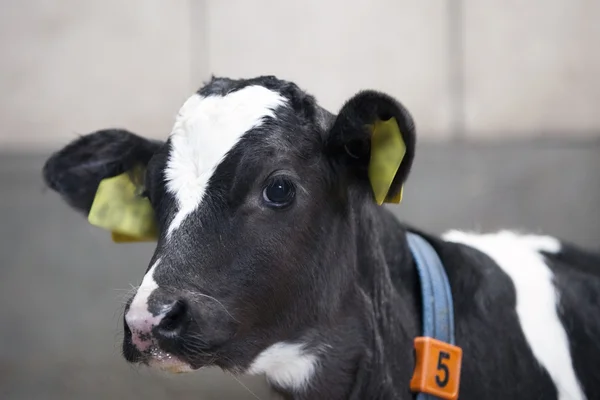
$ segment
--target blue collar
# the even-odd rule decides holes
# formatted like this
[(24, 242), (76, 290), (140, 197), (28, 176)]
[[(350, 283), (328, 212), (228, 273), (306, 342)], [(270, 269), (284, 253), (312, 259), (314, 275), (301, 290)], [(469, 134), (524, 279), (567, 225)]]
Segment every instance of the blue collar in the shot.
[(447, 343), (454, 344), (454, 330), (453, 305), (452, 296), (448, 279), (442, 263), (437, 253), (430, 244), (421, 237), (413, 233), (407, 232), (408, 243), (416, 265), (420, 280), (422, 300), (423, 316), (423, 328), (422, 335), (426, 337), (431, 337)]
[[(422, 303), (422, 315), (423, 319), (422, 336), (433, 338), (451, 345), (455, 345), (453, 302), (448, 278), (439, 256), (430, 244), (420, 236), (413, 233), (407, 232), (407, 241), (416, 264), (420, 280)], [(421, 392), (417, 395), (417, 400), (423, 400), (436, 399), (437, 397)]]

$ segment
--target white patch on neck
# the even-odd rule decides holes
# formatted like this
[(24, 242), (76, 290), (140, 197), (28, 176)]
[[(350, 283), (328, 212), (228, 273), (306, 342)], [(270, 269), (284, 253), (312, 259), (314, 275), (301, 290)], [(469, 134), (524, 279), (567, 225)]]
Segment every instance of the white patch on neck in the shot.
[(539, 251), (560, 252), (560, 241), (547, 236), (520, 235), (507, 231), (503, 231), (493, 234), (480, 234), (451, 231), (442, 236), (446, 241), (462, 243), (477, 249), (488, 255), (512, 279), (516, 294), (516, 310), (523, 333), (536, 359), (546, 370), (554, 382), (560, 400), (586, 399), (573, 369), (568, 337), (556, 311), (558, 300), (552, 272), (545, 263)]
[(258, 355), (246, 372), (252, 375), (265, 374), (269, 382), (283, 388), (297, 390), (303, 389), (309, 382), (315, 372), (318, 359), (316, 355), (306, 352), (303, 344), (299, 344), (282, 342), (278, 342), (269, 347)]
[(195, 94), (188, 99), (180, 109), (170, 137), (171, 141), (171, 149), (165, 175), (169, 192), (173, 194), (178, 202), (179, 210), (168, 228), (167, 237), (178, 228), (185, 218), (199, 206), (205, 193), (209, 180), (217, 167), (228, 153), (246, 132), (261, 125), (266, 117), (274, 117), (274, 110), (288, 101), (278, 93), (261, 86), (247, 87), (223, 96), (212, 95), (205, 97)]
[(160, 257), (150, 268), (144, 277), (131, 303), (125, 318), (128, 324), (132, 324), (134, 321), (141, 320), (147, 321), (148, 325), (156, 325), (163, 316), (153, 316), (148, 309), (148, 298), (154, 290), (158, 288), (158, 285), (153, 277), (154, 271), (161, 261)]

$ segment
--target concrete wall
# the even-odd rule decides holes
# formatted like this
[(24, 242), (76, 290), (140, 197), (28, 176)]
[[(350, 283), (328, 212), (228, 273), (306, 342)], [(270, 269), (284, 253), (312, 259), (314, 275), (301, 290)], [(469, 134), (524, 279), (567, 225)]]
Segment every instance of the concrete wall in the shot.
[(516, 134), (558, 136), (600, 136), (600, 0), (505, 0), (500, 2), (491, 0), (464, 0), (464, 32), (465, 110), (468, 136), (485, 136), (490, 137), (506, 134)]
[(189, 2), (184, 0), (167, 2), (160, 0), (113, 0), (91, 1), (67, 0), (2, 0), (0, 15), (0, 147), (56, 146), (81, 134), (109, 126), (124, 126), (142, 134), (160, 137), (169, 133), (174, 115), (190, 90), (191, 46)]
[(493, 139), (548, 136), (575, 138), (600, 136), (600, 115), (595, 111), (600, 101), (600, 3), (596, 0), (531, 0), (527, 2), (479, 0), (436, 2), (385, 0), (307, 0), (303, 2), (283, 2), (275, 0), (181, 0), (175, 1), (145, 0), (86, 2), (74, 0), (3, 0), (0, 16), (0, 148), (57, 146), (79, 134), (110, 126), (124, 126), (147, 136), (164, 137), (169, 132), (175, 113), (185, 98), (211, 73), (241, 77), (270, 73), (296, 81), (334, 111), (357, 90), (368, 87), (384, 90), (398, 97), (414, 114), (422, 138), (433, 140), (460, 137)]
[(315, 94), (326, 107), (336, 112), (343, 101), (362, 88), (373, 88), (387, 91), (397, 96), (414, 114), (422, 131), (437, 137), (447, 137), (449, 133), (451, 103), (447, 75), (449, 61), (446, 53), (445, 36), (447, 30), (446, 11), (441, 2), (382, 0), (363, 1), (343, 0), (288, 2), (269, 0), (209, 0), (208, 4), (209, 56), (210, 69), (218, 74), (241, 76), (271, 73), (296, 81), (302, 87)]

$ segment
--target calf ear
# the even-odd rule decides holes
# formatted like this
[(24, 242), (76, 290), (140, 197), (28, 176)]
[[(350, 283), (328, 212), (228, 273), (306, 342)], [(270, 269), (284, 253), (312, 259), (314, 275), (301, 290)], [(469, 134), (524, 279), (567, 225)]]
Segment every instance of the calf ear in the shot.
[(161, 146), (163, 142), (147, 140), (128, 131), (119, 129), (106, 129), (85, 135), (75, 140), (59, 151), (53, 154), (46, 162), (43, 168), (43, 178), (47, 185), (53, 190), (59, 193), (70, 206), (77, 210), (88, 214), (92, 205), (98, 186), (101, 180), (121, 174), (140, 164), (145, 166), (153, 155)]
[[(326, 147), (329, 153), (339, 160), (349, 173), (350, 183), (354, 181), (366, 187), (371, 187), (374, 192), (375, 200), (380, 204), (384, 202), (398, 202), (402, 187), (410, 171), (413, 160), (416, 141), (415, 136), (415, 127), (412, 117), (403, 105), (388, 95), (376, 91), (368, 90), (357, 94), (345, 103), (336, 118), (328, 134)], [(385, 186), (389, 185), (389, 189), (382, 194), (377, 192), (372, 174), (374, 162), (381, 160), (372, 160), (374, 145), (384, 148), (384, 159), (395, 158), (401, 163), (394, 165), (388, 182)], [(382, 137), (390, 133), (394, 140), (390, 141), (373, 140), (375, 130), (379, 128), (378, 137)], [(384, 130), (385, 134), (379, 135)]]

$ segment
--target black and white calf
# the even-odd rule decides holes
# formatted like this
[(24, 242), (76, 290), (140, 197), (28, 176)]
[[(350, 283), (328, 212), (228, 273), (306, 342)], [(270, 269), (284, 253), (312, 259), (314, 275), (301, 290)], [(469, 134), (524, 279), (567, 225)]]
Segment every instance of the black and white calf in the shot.
[(79, 138), (49, 159), (44, 170), (45, 181), (73, 207), (88, 213), (100, 179), (120, 174), (138, 163), (146, 165), (145, 187), (160, 226), (157, 246), (140, 286), (125, 308), (123, 353), (127, 361), (182, 371), (213, 365), (235, 373), (264, 374), (275, 390), (294, 399), (413, 399), (409, 386), (414, 367), (413, 339), (421, 334), (421, 300), (418, 275), (406, 239), (407, 231), (417, 232), (435, 248), (445, 266), (453, 294), (457, 344), (463, 351), (460, 399), (600, 399), (600, 257), (548, 236), (523, 235), (506, 231), (489, 235), (452, 231), (438, 238), (398, 222), (385, 207), (376, 205), (367, 175), (370, 150), (370, 123), (396, 117), (408, 149), (391, 189), (396, 194), (409, 173), (415, 149), (415, 133), (411, 117), (397, 101), (379, 92), (363, 91), (349, 100), (336, 116), (318, 106), (314, 98), (291, 83), (268, 76), (245, 80), (214, 78), (183, 104), (167, 142), (150, 141), (123, 130), (103, 130)]

